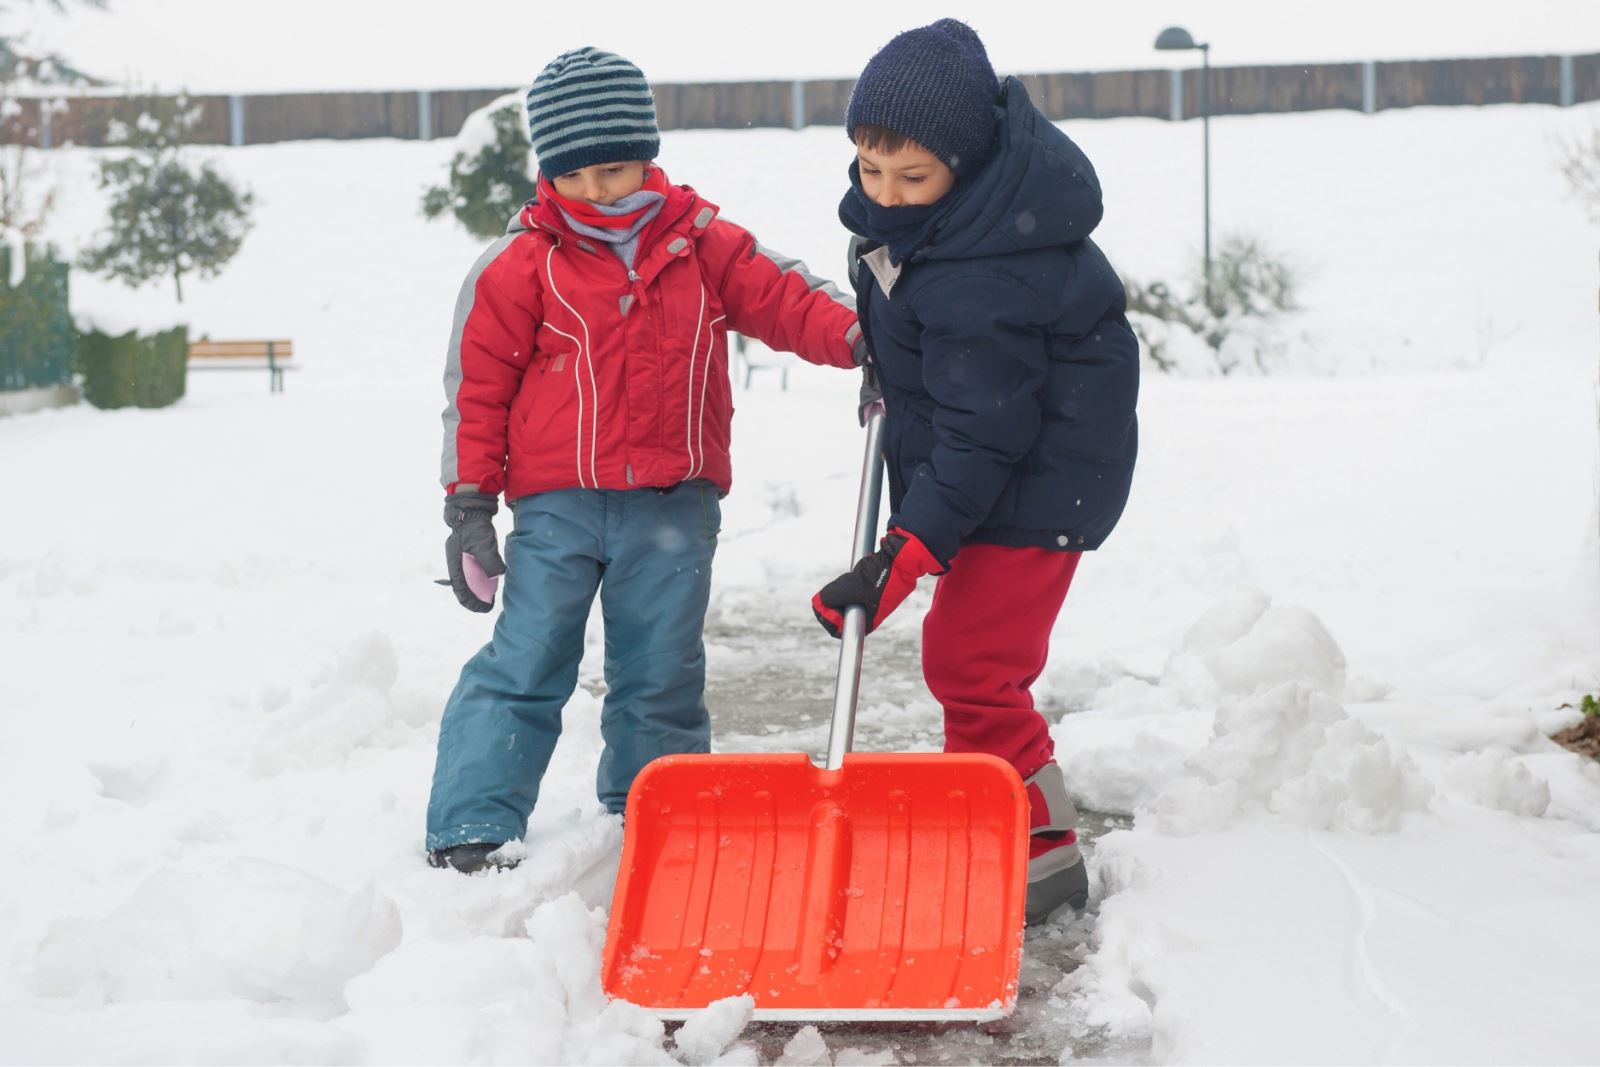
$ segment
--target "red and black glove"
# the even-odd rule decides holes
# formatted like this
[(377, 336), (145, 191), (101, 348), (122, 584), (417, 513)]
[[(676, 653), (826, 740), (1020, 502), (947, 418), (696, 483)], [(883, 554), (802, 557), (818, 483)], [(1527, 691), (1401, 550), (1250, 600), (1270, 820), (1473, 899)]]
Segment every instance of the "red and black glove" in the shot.
[(877, 550), (863, 558), (850, 570), (827, 584), (813, 597), (812, 606), (818, 621), (835, 638), (841, 637), (844, 611), (851, 606), (863, 606), (867, 617), (866, 632), (871, 633), (909, 594), (923, 575), (942, 572), (945, 568), (915, 535), (896, 527), (890, 527)]

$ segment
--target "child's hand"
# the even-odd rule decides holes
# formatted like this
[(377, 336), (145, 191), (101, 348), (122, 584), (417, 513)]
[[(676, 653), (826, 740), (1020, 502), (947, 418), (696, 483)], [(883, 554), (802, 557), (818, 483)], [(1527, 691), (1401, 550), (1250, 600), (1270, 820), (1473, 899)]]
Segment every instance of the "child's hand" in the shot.
[(891, 527), (882, 540), (879, 549), (860, 560), (853, 569), (839, 576), (814, 595), (812, 602), (813, 611), (821, 625), (835, 638), (842, 636), (843, 612), (852, 605), (864, 607), (867, 617), (867, 633), (871, 633), (909, 594), (922, 575), (943, 571), (943, 567), (915, 535), (897, 527)]
[(869, 359), (861, 365), (863, 377), (858, 396), (858, 417), (860, 425), (866, 426), (867, 415), (873, 404), (882, 404), (883, 397), (873, 362)]
[(452, 530), (446, 542), (447, 566), (450, 586), (461, 604), (474, 612), (492, 611), (498, 576), (505, 572), (505, 566), (499, 552), (492, 518), (498, 508), (496, 496), (475, 492), (458, 492), (447, 497), (443, 517)]

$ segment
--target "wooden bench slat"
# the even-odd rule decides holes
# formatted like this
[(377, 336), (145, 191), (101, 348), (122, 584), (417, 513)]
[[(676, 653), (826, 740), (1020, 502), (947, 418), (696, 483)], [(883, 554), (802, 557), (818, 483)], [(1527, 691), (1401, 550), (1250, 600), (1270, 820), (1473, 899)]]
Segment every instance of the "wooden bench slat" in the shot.
[(241, 370), (270, 369), (272, 393), (283, 392), (284, 371), (296, 369), (295, 365), (285, 362), (293, 358), (293, 343), (287, 339), (234, 340), (214, 341), (206, 337), (190, 343), (187, 354), (189, 368), (196, 370)]
[[(268, 358), (268, 342), (247, 340), (241, 341), (215, 341), (203, 340), (190, 343), (188, 350), (188, 358), (252, 358), (263, 359)], [(286, 360), (293, 358), (293, 343), (288, 340), (272, 340), (272, 359)]]

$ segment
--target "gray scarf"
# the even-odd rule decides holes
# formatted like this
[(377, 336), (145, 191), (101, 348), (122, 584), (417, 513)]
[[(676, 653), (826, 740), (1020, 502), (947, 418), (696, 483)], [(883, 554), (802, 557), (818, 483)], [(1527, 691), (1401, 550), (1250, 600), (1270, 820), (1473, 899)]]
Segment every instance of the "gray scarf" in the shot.
[(593, 204), (596, 210), (609, 215), (626, 215), (648, 205), (648, 209), (626, 230), (611, 230), (590, 226), (575, 219), (557, 204), (557, 208), (575, 232), (608, 244), (627, 269), (632, 270), (639, 234), (658, 214), (666, 198), (662, 193), (642, 189), (620, 199), (611, 205)]

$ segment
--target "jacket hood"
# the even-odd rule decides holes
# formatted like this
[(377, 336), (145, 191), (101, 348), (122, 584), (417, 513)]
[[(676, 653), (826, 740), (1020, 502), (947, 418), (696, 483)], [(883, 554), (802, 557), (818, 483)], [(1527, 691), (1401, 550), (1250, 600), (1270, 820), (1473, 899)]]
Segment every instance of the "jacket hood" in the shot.
[(960, 259), (1006, 254), (1068, 244), (1088, 237), (1103, 217), (1099, 180), (1083, 151), (1033, 105), (1021, 80), (1009, 76), (1003, 83), (998, 104), (998, 133), (994, 156), (968, 182), (954, 190), (955, 200), (930, 227), (927, 240), (912, 257), (933, 260)]

